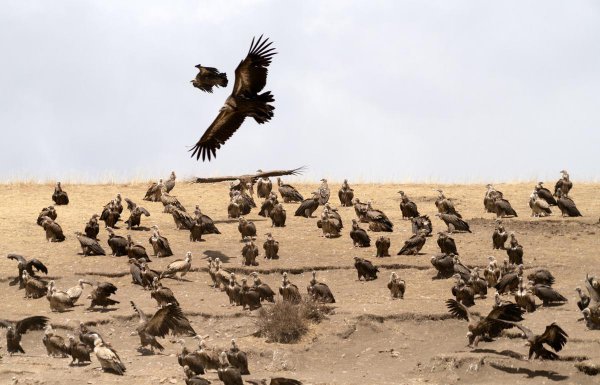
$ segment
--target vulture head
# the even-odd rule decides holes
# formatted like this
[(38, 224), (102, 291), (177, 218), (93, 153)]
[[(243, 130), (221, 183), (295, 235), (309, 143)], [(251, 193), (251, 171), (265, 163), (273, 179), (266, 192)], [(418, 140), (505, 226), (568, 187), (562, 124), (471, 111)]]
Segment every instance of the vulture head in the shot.
[(185, 260), (188, 262), (191, 262), (192, 258), (192, 254), (191, 251), (188, 251), (186, 254)]

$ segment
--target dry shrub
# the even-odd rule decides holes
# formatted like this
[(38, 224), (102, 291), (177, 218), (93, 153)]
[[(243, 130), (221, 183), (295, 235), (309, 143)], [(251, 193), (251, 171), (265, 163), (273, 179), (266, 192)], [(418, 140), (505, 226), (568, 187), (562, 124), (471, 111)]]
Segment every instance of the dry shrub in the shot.
[(333, 311), (333, 308), (322, 303), (313, 300), (305, 296), (299, 306), (303, 318), (311, 322), (315, 323), (319, 323), (328, 317), (326, 316)]
[(308, 330), (308, 321), (304, 317), (300, 306), (294, 305), (289, 302), (283, 301), (277, 301), (274, 305), (261, 308), (258, 314), (257, 325), (259, 329), (257, 334), (268, 339), (268, 341), (282, 343), (293, 343), (298, 341)]

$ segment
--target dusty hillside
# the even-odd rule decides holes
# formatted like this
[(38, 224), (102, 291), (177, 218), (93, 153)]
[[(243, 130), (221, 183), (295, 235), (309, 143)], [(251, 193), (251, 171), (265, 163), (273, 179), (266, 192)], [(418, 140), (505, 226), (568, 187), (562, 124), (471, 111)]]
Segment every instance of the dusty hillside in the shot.
[[(9, 383), (14, 376), (22, 383), (57, 384), (132, 384), (183, 383), (183, 374), (175, 356), (181, 347), (165, 339), (166, 352), (152, 356), (142, 356), (137, 350), (139, 337), (130, 335), (138, 323), (128, 301), (133, 300), (149, 314), (157, 308), (147, 291), (131, 284), (126, 257), (83, 257), (73, 232), (82, 231), (87, 220), (119, 192), (147, 208), (152, 216), (141, 219), (144, 226), (158, 225), (176, 253), (173, 257), (152, 260), (156, 270), (192, 251), (194, 271), (187, 275), (189, 282), (166, 280), (199, 334), (210, 335), (210, 347), (225, 348), (233, 336), (249, 355), (251, 379), (285, 376), (315, 384), (488, 383), (539, 384), (547, 381), (574, 384), (597, 383), (598, 378), (585, 376), (574, 369), (574, 362), (587, 358), (600, 362), (600, 331), (588, 331), (581, 320), (574, 289), (589, 271), (600, 275), (598, 266), (600, 201), (598, 197), (599, 185), (576, 183), (571, 195), (584, 215), (583, 219), (560, 218), (558, 208), (550, 218), (531, 218), (527, 201), (533, 186), (529, 184), (496, 185), (511, 202), (520, 217), (505, 220), (506, 229), (515, 232), (525, 251), (525, 270), (543, 266), (551, 270), (557, 279), (555, 287), (571, 301), (562, 307), (544, 308), (526, 316), (526, 325), (538, 333), (550, 322), (557, 321), (571, 337), (558, 362), (527, 362), (525, 340), (503, 337), (494, 342), (480, 344), (476, 351), (466, 347), (466, 322), (448, 318), (443, 301), (450, 297), (451, 280), (431, 280), (435, 273), (428, 259), (438, 251), (435, 236), (428, 239), (421, 256), (395, 256), (410, 232), (410, 222), (401, 220), (398, 190), (403, 189), (434, 222), (434, 232), (446, 227), (435, 215), (433, 185), (354, 185), (355, 195), (363, 200), (373, 199), (374, 206), (385, 211), (396, 226), (390, 235), (392, 258), (374, 259), (375, 248), (354, 249), (348, 234), (354, 212), (353, 208), (339, 208), (345, 225), (341, 238), (324, 239), (314, 219), (294, 218), (295, 204), (285, 204), (288, 214), (287, 228), (270, 228), (270, 222), (253, 212), (246, 217), (257, 224), (259, 246), (269, 230), (281, 244), (280, 260), (266, 261), (260, 255), (257, 270), (268, 284), (276, 290), (281, 281), (281, 271), (291, 270), (291, 280), (304, 291), (313, 269), (319, 269), (318, 279), (327, 283), (336, 297), (335, 311), (327, 321), (313, 327), (300, 343), (291, 345), (271, 344), (253, 336), (256, 314), (230, 307), (226, 295), (210, 287), (210, 279), (206, 269), (206, 256), (220, 256), (225, 268), (241, 268), (241, 244), (236, 221), (227, 220), (228, 184), (194, 185), (179, 183), (172, 192), (191, 212), (197, 203), (217, 223), (222, 235), (207, 235), (204, 242), (190, 244), (187, 231), (176, 231), (171, 215), (162, 213), (162, 204), (142, 201), (147, 185), (64, 185), (72, 204), (58, 207), (58, 221), (68, 237), (63, 243), (47, 243), (42, 229), (34, 223), (41, 208), (51, 204), (52, 185), (4, 185), (0, 191), (0, 255), (12, 252), (44, 260), (59, 288), (72, 287), (79, 278), (106, 280), (120, 287), (116, 297), (121, 303), (117, 310), (106, 312), (85, 312), (89, 300), (84, 299), (72, 312), (51, 313), (46, 299), (26, 300), (23, 292), (7, 285), (17, 271), (15, 261), (0, 259), (2, 318), (13, 320), (36, 314), (48, 316), (64, 336), (81, 321), (90, 322), (112, 343), (129, 368), (124, 378), (100, 372), (97, 360), (85, 367), (68, 367), (69, 359), (48, 358), (41, 342), (42, 332), (29, 332), (21, 342), (27, 354), (9, 357), (3, 347), (0, 369), (0, 383)], [(473, 234), (454, 234), (463, 263), (482, 266), (490, 254), (503, 261), (507, 253), (491, 248), (494, 215), (484, 213), (482, 202), (485, 188), (479, 185), (450, 185), (442, 187), (471, 225)], [(368, 258), (381, 268), (380, 278), (371, 282), (358, 282), (352, 264), (354, 255)], [(405, 300), (391, 300), (386, 285), (392, 267), (407, 284)], [(135, 240), (148, 246), (149, 231), (127, 231), (122, 224), (117, 234), (131, 234)], [(487, 313), (494, 299), (479, 300), (473, 310)], [(298, 189), (307, 196), (317, 185), (297, 185)], [(332, 185), (332, 203), (338, 207), (337, 186)], [(99, 237), (107, 251), (107, 232), (102, 228)], [(205, 376), (218, 384), (215, 371)], [(187, 347), (196, 347), (196, 341), (188, 338)], [(1, 346), (6, 346), (3, 330)]]

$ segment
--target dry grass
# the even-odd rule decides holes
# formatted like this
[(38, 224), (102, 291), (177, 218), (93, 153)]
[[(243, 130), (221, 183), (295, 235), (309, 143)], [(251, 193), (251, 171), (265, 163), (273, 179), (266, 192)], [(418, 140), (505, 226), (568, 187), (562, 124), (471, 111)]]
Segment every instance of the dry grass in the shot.
[(302, 310), (303, 306), (292, 304), (286, 301), (277, 301), (274, 305), (260, 308), (258, 315), (257, 324), (258, 330), (257, 335), (266, 338), (268, 342), (289, 343), (294, 343), (299, 341), (308, 331), (308, 327), (309, 323), (305, 313)]

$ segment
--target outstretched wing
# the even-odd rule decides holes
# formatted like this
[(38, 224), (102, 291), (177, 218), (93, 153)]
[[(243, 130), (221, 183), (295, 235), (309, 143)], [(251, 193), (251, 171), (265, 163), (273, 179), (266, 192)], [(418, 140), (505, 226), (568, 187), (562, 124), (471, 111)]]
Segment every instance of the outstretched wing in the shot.
[(216, 118), (193, 148), (189, 150), (192, 151), (192, 157), (196, 157), (197, 161), (201, 156), (203, 161), (208, 157), (209, 162), (212, 157), (216, 157), (216, 150), (220, 148), (233, 134), (241, 125), (245, 119), (245, 115), (239, 112), (223, 107)]
[(534, 335), (532, 331), (526, 327), (520, 324), (516, 323), (513, 324), (513, 325), (520, 329), (524, 334), (525, 338), (529, 341), (531, 341), (534, 339)]
[(254, 180), (265, 177), (287, 176), (292, 175), (301, 175), (306, 168), (307, 167), (303, 166), (298, 168), (287, 170), (276, 170), (259, 173), (252, 175), (229, 176), (206, 178), (196, 178), (193, 183), (216, 183), (224, 181), (242, 180), (246, 180), (250, 179)]
[(446, 301), (446, 305), (451, 315), (459, 319), (463, 319), (469, 322), (473, 321), (472, 320), (472, 316), (467, 308), (463, 305), (454, 299), (449, 299)]
[(169, 304), (158, 310), (148, 322), (145, 329), (148, 334), (155, 336), (163, 337), (170, 332), (174, 335), (179, 335), (184, 334), (194, 336), (196, 333), (183, 313), (180, 307), (174, 304)]
[(567, 338), (568, 336), (564, 330), (559, 326), (555, 323), (551, 323), (553, 324), (547, 326), (544, 333), (540, 336), (542, 342), (547, 344), (553, 348), (557, 353), (561, 350), (567, 342)]
[(41, 271), (45, 274), (48, 274), (48, 270), (46, 266), (40, 261), (36, 259), (31, 259), (31, 260), (27, 262), (26, 269), (31, 271), (33, 267), (35, 267), (37, 271)]
[(268, 72), (267, 68), (270, 64), (273, 55), (275, 55), (274, 48), (269, 48), (273, 42), (268, 42), (268, 38), (262, 40), (262, 34), (257, 41), (253, 38), (249, 51), (245, 59), (241, 61), (235, 71), (235, 81), (232, 95), (254, 95), (261, 91), (265, 86)]
[(15, 329), (18, 334), (23, 334), (30, 330), (36, 330), (43, 329), (46, 325), (49, 319), (43, 316), (31, 316), (33, 317), (28, 317), (16, 323)]
[(23, 264), (24, 266), (27, 262), (25, 258), (23, 256), (15, 254), (8, 254), (7, 257), (9, 259), (16, 260), (17, 262)]
[(146, 209), (142, 207), (138, 207), (139, 211), (144, 215), (147, 217), (151, 215), (150, 214)]

